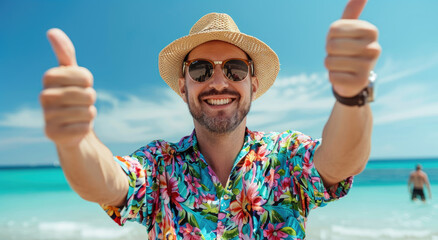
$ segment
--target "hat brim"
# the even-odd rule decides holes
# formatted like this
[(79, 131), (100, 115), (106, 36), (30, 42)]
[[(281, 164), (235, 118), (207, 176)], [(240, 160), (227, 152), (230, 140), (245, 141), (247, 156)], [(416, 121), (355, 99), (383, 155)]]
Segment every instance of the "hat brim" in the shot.
[(223, 31), (213, 31), (194, 34), (183, 37), (176, 40), (171, 43), (162, 50), (159, 55), (159, 72), (164, 81), (178, 94), (180, 94), (178, 83), (178, 79), (182, 76), (182, 68), (184, 57), (194, 48), (206, 42), (216, 40), (227, 42), (240, 48), (250, 56), (254, 63), (254, 68), (255, 76), (258, 78), (259, 86), (255, 95), (255, 99), (259, 97), (267, 91), (273, 84), (279, 72), (279, 60), (276, 54), (268, 45), (256, 38), (239, 32)]

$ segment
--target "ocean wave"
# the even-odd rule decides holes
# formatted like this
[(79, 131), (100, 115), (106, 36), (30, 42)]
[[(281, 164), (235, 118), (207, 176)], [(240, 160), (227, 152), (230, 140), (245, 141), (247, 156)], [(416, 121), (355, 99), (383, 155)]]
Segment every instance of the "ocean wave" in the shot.
[(60, 239), (67, 240), (80, 239), (87, 240), (108, 239), (114, 240), (123, 239), (133, 239), (137, 238), (144, 239), (147, 235), (143, 226), (136, 224), (130, 224), (122, 228), (115, 226), (112, 222), (107, 226), (103, 226), (98, 224), (83, 223), (71, 221), (47, 222), (39, 222), (34, 220), (21, 222), (10, 221), (2, 227), (0, 225), (0, 239), (24, 239), (28, 240), (53, 239)]
[(433, 237), (438, 237), (438, 234), (432, 232), (428, 230), (422, 230), (408, 229), (410, 230), (403, 229), (387, 228), (377, 229), (375, 228), (371, 229), (363, 228), (359, 228), (340, 226), (334, 225), (331, 229), (333, 233), (338, 234), (342, 236), (357, 237), (362, 237), (368, 239), (430, 239)]

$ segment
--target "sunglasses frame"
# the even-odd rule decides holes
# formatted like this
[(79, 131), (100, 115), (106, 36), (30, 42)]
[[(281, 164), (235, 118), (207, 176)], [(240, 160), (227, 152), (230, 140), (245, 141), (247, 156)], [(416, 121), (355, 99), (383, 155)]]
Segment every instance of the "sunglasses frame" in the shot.
[[(231, 60), (238, 60), (242, 61), (250, 68), (248, 74), (247, 72), (247, 77), (249, 73), (253, 76), (254, 76), (254, 67), (253, 62), (254, 61), (245, 59), (237, 58), (233, 58), (227, 59), (223, 61), (215, 61), (207, 59), (202, 58), (198, 58), (196, 59), (195, 59), (184, 61), (182, 71), (184, 77), (186, 68), (189, 69), (190, 64), (196, 61), (205, 61), (210, 62), (213, 66), (211, 75), (213, 76), (214, 72), (215, 66), (219, 64), (221, 65), (222, 72), (225, 76), (228, 79), (235, 82), (243, 81), (244, 79), (237, 81), (234, 80), (227, 77), (224, 71), (224, 64)], [(188, 74), (192, 80), (197, 82), (201, 82), (201, 81), (196, 81), (188, 72)], [(204, 82), (210, 79), (211, 77), (209, 79), (202, 81), (203, 83)]]

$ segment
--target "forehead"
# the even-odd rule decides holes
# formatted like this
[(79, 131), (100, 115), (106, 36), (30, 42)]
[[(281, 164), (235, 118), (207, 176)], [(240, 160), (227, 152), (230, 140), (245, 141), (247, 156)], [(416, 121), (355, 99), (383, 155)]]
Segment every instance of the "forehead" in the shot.
[(247, 59), (246, 53), (238, 47), (232, 44), (223, 41), (213, 40), (215, 41), (210, 41), (202, 44), (196, 47), (190, 52), (188, 56), (188, 60), (199, 58), (204, 58), (214, 60), (225, 60), (231, 58), (238, 58)]

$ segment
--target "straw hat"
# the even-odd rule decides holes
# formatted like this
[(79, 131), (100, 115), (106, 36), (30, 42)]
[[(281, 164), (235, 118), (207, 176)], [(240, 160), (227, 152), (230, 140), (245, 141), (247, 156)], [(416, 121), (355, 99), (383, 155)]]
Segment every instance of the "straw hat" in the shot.
[(189, 35), (185, 36), (174, 41), (164, 48), (159, 55), (159, 68), (160, 74), (163, 79), (176, 93), (180, 94), (178, 84), (178, 78), (182, 76), (182, 68), (184, 57), (193, 49), (197, 46), (203, 43), (214, 40), (218, 40), (230, 43), (238, 47), (248, 54), (254, 62), (255, 74), (259, 81), (259, 87), (255, 97), (258, 98), (270, 88), (274, 82), (279, 71), (279, 61), (275, 52), (266, 44), (254, 37), (241, 33), (233, 20), (229, 15), (221, 13), (211, 13), (204, 16), (194, 24), (190, 31)]

